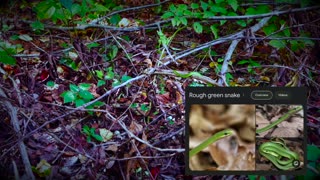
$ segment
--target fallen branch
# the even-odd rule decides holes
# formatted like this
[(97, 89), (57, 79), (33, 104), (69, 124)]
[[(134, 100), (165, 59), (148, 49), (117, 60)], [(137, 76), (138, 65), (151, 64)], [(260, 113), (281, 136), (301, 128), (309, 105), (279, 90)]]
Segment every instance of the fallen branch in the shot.
[(223, 62), (220, 73), (220, 78), (218, 82), (219, 85), (222, 86), (224, 82), (225, 86), (228, 86), (228, 83), (226, 81), (226, 71), (227, 73), (229, 63), (231, 59), (231, 57), (235, 49), (240, 41), (240, 40), (236, 39), (238, 40), (233, 40), (230, 46), (229, 47)]
[[(12, 126), (18, 137), (19, 138), (23, 137), (22, 136), (20, 130), (19, 122), (17, 114), (17, 108), (13, 106), (12, 106), (11, 102), (6, 100), (3, 100), (2, 99), (4, 108), (6, 108), (9, 115), (10, 115), (11, 121)], [(27, 173), (28, 178), (34, 180), (35, 178), (33, 174), (26, 147), (23, 141), (18, 141), (18, 145), (22, 160), (25, 167), (26, 175)], [(0, 87), (0, 97), (2, 97), (7, 98), (7, 97), (3, 90)]]

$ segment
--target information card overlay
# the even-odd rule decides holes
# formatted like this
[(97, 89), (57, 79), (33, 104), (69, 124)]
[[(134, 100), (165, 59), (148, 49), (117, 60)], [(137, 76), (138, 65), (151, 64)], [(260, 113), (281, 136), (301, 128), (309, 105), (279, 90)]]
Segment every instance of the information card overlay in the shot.
[(186, 154), (185, 158), (186, 166), (186, 174), (191, 175), (233, 175), (237, 174), (278, 175), (302, 175), (306, 173), (306, 156), (306, 117), (307, 89), (303, 87), (277, 87), (255, 88), (240, 87), (224, 88), (202, 87), (187, 87), (185, 95), (186, 99)]

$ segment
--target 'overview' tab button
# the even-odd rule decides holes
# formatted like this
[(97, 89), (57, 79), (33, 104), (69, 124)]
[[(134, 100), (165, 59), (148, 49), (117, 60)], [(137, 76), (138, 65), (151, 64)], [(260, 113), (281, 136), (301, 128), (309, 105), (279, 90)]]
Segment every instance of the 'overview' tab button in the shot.
[(273, 95), (271, 91), (261, 90), (254, 90), (256, 91), (252, 91), (251, 96), (252, 99), (255, 100), (268, 100), (272, 99)]

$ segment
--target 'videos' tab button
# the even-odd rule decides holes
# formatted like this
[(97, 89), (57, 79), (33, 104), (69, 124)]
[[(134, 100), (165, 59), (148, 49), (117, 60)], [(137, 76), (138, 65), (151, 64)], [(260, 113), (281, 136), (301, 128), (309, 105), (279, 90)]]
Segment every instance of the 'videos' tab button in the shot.
[(273, 95), (271, 91), (261, 90), (255, 90), (257, 91), (252, 91), (251, 96), (252, 99), (255, 100), (268, 100), (272, 99)]
[(290, 95), (291, 97), (290, 92), (286, 92), (280, 91), (279, 92), (275, 92), (275, 96), (277, 100), (278, 99), (286, 100), (291, 98)]

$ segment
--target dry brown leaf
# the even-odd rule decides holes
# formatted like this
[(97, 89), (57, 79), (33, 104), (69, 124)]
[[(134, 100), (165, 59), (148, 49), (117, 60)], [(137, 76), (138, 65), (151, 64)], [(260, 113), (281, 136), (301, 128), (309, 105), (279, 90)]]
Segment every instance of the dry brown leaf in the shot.
[(118, 146), (114, 144), (111, 145), (106, 148), (106, 151), (111, 151), (116, 152), (118, 150)]
[(131, 121), (131, 123), (129, 129), (133, 134), (137, 134), (141, 132), (143, 130), (143, 126), (134, 121)]

